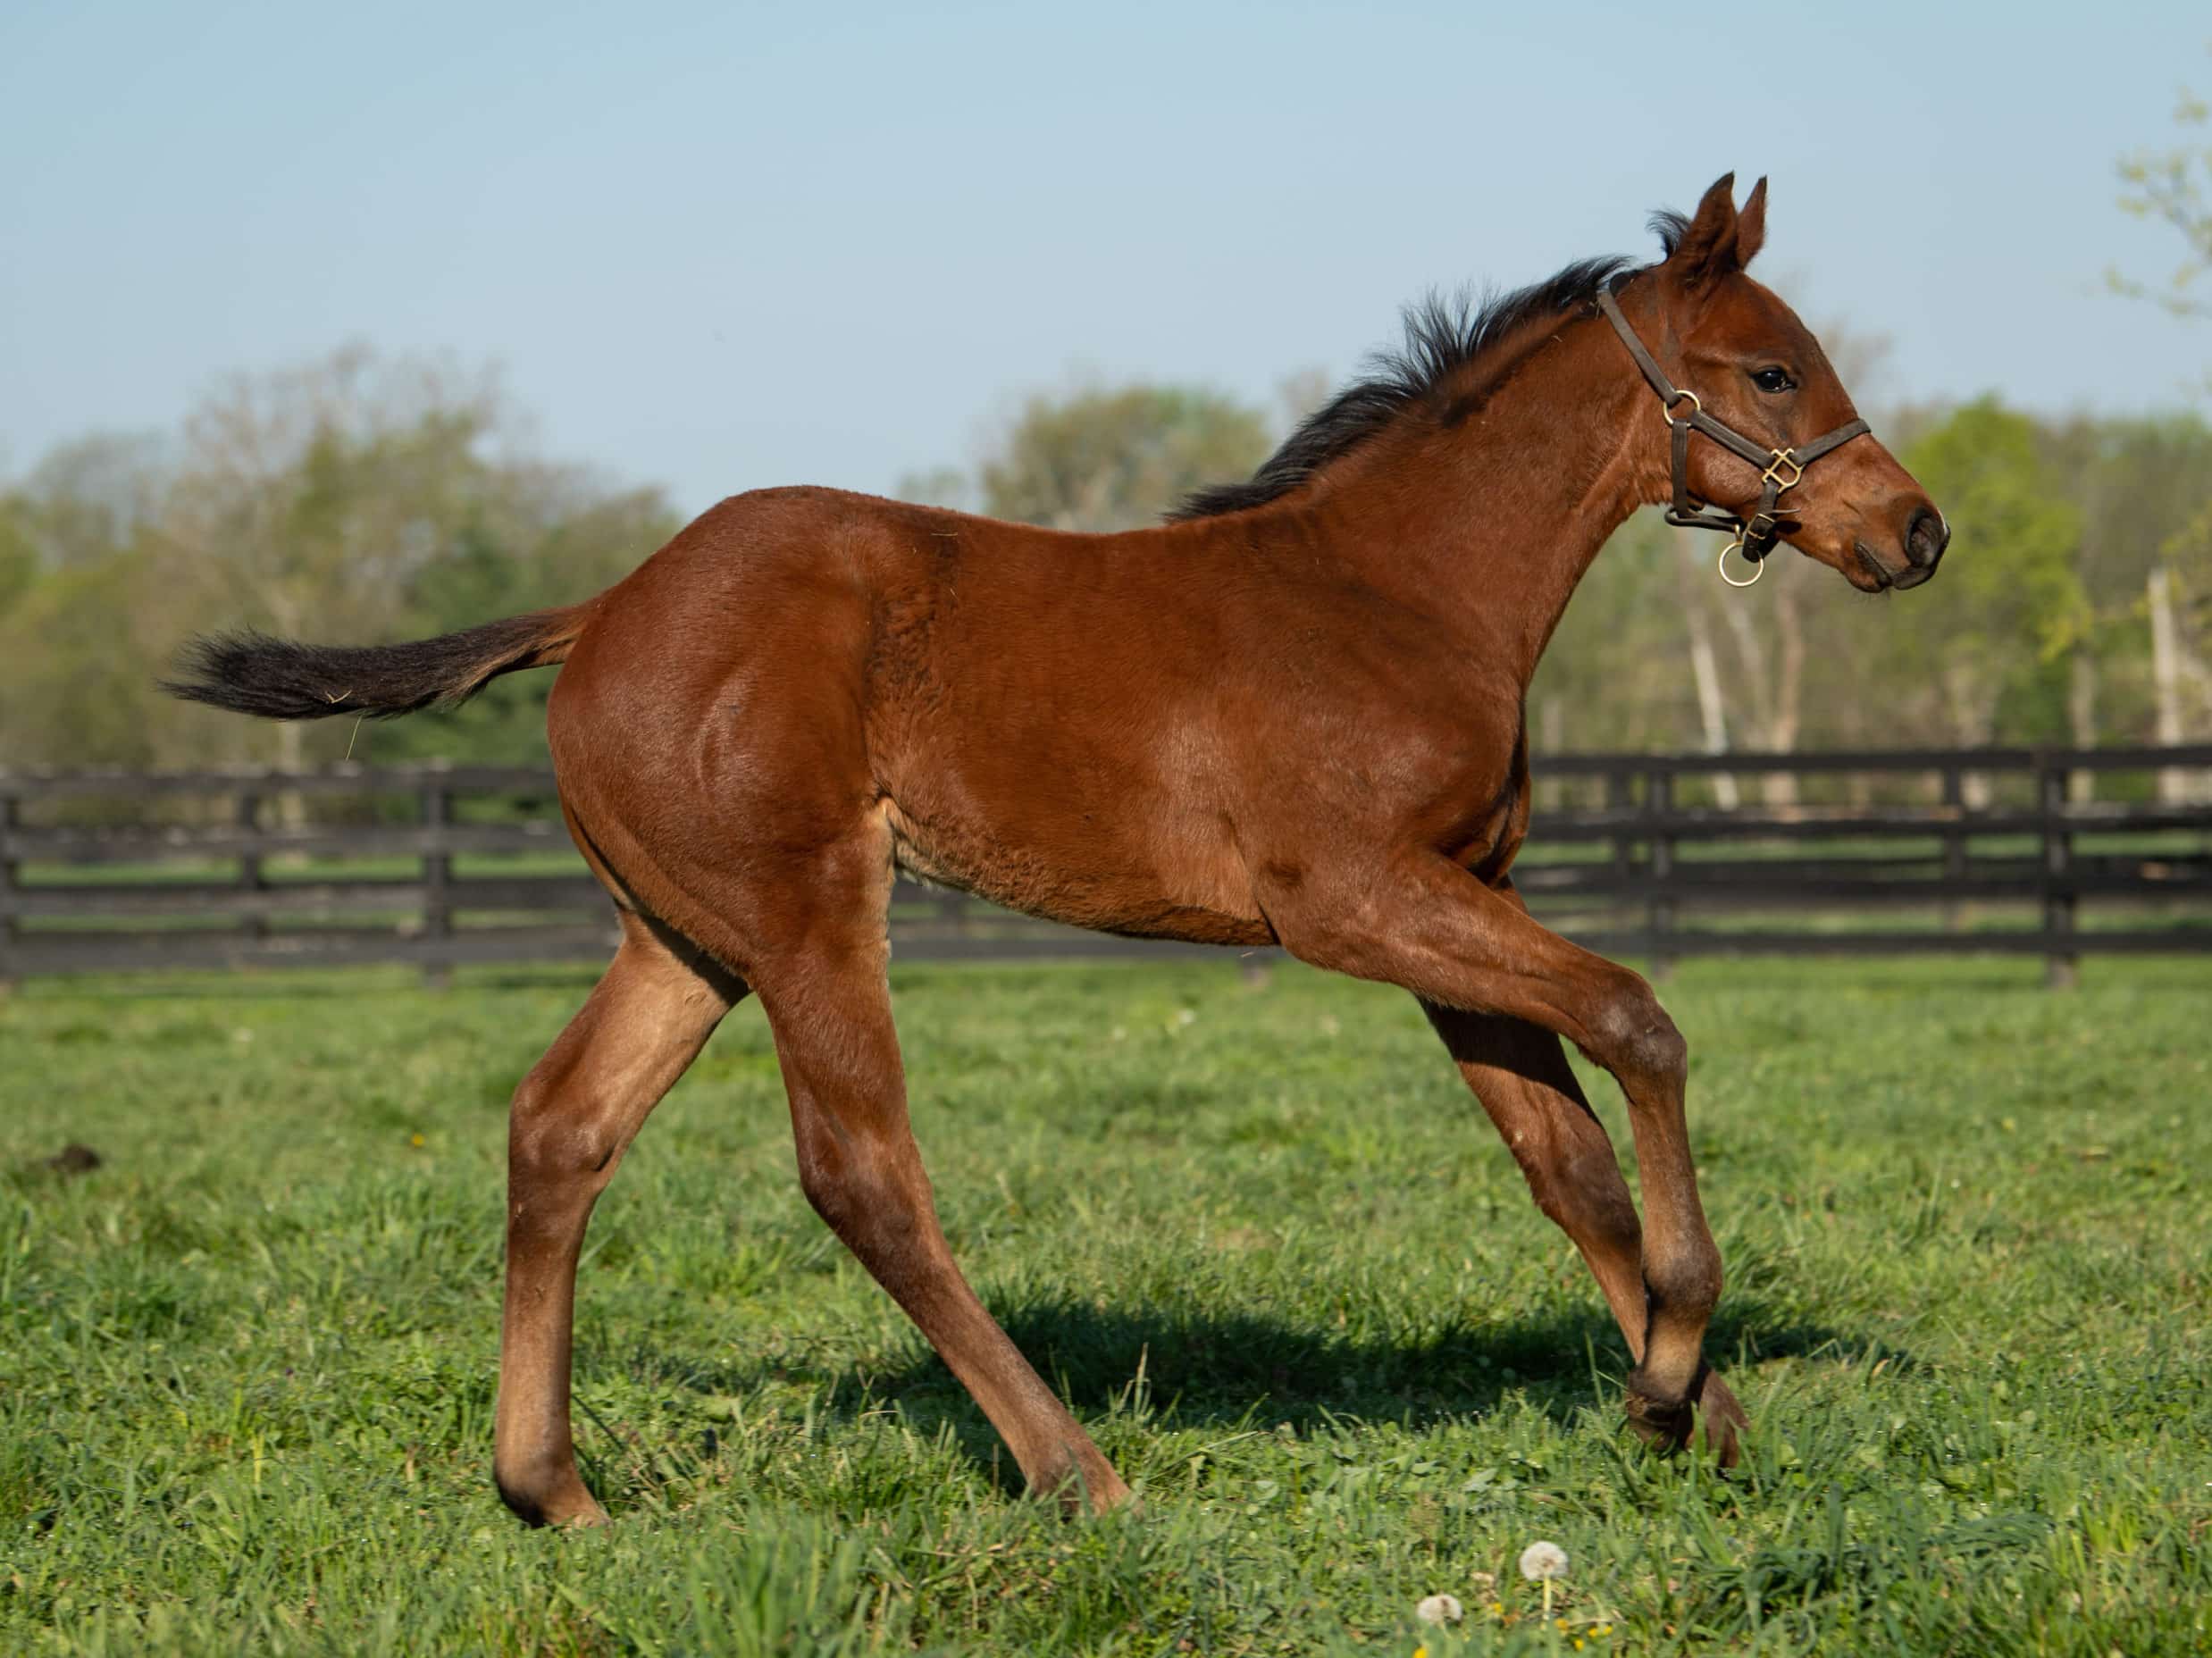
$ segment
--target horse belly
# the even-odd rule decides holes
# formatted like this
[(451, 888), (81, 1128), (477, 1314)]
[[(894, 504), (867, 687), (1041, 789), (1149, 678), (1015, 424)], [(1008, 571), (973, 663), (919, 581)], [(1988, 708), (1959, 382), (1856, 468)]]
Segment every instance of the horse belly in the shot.
[(1142, 838), (1144, 852), (1116, 851), (1134, 837), (1093, 832), (1078, 836), (1026, 836), (1017, 830), (971, 825), (907, 811), (895, 801), (885, 801), (894, 868), (922, 883), (965, 892), (1018, 911), (1093, 931), (1210, 944), (1260, 946), (1276, 942), (1231, 846), (1208, 846), (1195, 836), (1163, 834), (1156, 824)]

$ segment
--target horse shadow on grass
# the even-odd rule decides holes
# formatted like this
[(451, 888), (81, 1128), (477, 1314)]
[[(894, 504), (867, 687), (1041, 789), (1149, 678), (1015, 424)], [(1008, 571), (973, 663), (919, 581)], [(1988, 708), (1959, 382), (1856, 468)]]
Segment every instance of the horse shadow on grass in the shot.
[[(1349, 1419), (1420, 1428), (1487, 1413), (1515, 1395), (1563, 1426), (1584, 1406), (1616, 1407), (1629, 1360), (1617, 1329), (1599, 1307), (1447, 1326), (1429, 1335), (1371, 1339), (1269, 1315), (1152, 1304), (1123, 1309), (1067, 1297), (1036, 1297), (998, 1309), (1003, 1327), (1042, 1375), (1083, 1418), (1139, 1409), (1149, 1429), (1288, 1425), (1302, 1436)], [(817, 1379), (825, 1388), (821, 1414), (846, 1423), (890, 1407), (914, 1429), (930, 1436), (949, 1429), (955, 1442), (1010, 1491), (1020, 1483), (987, 1419), (917, 1335), (888, 1368), (860, 1367), (807, 1372), (738, 1364), (688, 1367), (665, 1354), (638, 1356), (701, 1396), (742, 1394), (771, 1379)], [(1722, 1370), (1772, 1359), (1831, 1357), (1905, 1371), (1918, 1368), (1910, 1352), (1785, 1311), (1755, 1294), (1730, 1294), (1711, 1325), (1705, 1349)]]

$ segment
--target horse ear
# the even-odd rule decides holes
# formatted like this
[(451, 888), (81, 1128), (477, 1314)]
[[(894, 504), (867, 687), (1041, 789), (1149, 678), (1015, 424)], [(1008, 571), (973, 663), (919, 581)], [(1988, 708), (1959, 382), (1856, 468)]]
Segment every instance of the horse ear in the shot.
[(1762, 175), (1739, 212), (1735, 240), (1735, 259), (1739, 269), (1747, 266), (1763, 248), (1765, 234), (1764, 218), (1767, 201), (1767, 179)]
[(1708, 278), (1739, 268), (1736, 253), (1739, 216), (1732, 197), (1733, 172), (1716, 180), (1705, 194), (1695, 214), (1671, 251), (1665, 264), (1685, 288), (1695, 288)]

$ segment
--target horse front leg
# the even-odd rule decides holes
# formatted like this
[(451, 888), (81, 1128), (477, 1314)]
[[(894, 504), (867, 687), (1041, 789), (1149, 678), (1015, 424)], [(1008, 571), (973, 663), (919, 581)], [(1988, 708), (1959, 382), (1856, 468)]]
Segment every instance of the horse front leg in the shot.
[[(1527, 1021), (1503, 1015), (1473, 1013), (1425, 1001), (1421, 1006), (1459, 1069), (1517, 1160), (1538, 1206), (1574, 1244), (1601, 1289), (1635, 1362), (1643, 1360), (1647, 1308), (1643, 1279), (1641, 1225), (1605, 1128), (1592, 1110), (1569, 1063), (1559, 1037)], [(1708, 1368), (1696, 1404), (1710, 1443), (1723, 1467), (1737, 1461), (1737, 1437), (1747, 1419), (1724, 1381)]]
[[(1511, 1143), (1516, 1127), (1543, 1135), (1530, 1177), (1541, 1200), (1546, 1190), (1610, 1299), (1637, 1361), (1629, 1378), (1625, 1411), (1639, 1435), (1672, 1448), (1687, 1442), (1702, 1402), (1709, 1444), (1723, 1461), (1732, 1461), (1741, 1413), (1725, 1386), (1713, 1382), (1702, 1353), (1703, 1336), (1722, 1286), (1722, 1264), (1703, 1211), (1688, 1141), (1685, 1106), (1687, 1050), (1680, 1033), (1643, 977), (1563, 939), (1530, 918), (1513, 896), (1491, 890), (1441, 857), (1417, 854), (1394, 865), (1302, 877), (1294, 889), (1269, 894), (1262, 901), (1286, 950), (1314, 965), (1402, 986), (1420, 998)], [(1627, 1100), (1646, 1204), (1641, 1236), (1609, 1147), (1553, 1043), (1549, 1059), (1531, 1045), (1543, 1033), (1571, 1042), (1617, 1079)]]

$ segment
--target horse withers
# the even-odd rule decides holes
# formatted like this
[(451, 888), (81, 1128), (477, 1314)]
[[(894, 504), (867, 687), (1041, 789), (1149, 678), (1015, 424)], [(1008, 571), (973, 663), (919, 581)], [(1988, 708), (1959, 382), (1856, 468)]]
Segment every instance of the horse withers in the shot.
[[(561, 663), (548, 726), (567, 825), (620, 912), (622, 940), (604, 979), (514, 1095), (496, 1478), (507, 1503), (532, 1522), (603, 1520), (574, 1460), (568, 1399), (575, 1269), (590, 1212), (646, 1117), (740, 998), (760, 996), (789, 1092), (800, 1183), (814, 1207), (910, 1316), (999, 1429), (1033, 1488), (1104, 1509), (1129, 1490), (972, 1293), (947, 1246), (913, 1138), (885, 970), (887, 901), (900, 869), (1053, 920), (1126, 934), (1284, 950), (1307, 962), (1412, 992), (1520, 1162), (1538, 1202), (1580, 1249), (1632, 1353), (1625, 1411), (1646, 1439), (1679, 1447), (1701, 1417), (1711, 1451), (1732, 1461), (1744, 1414), (1701, 1352), (1722, 1270), (1697, 1194), (1684, 1118), (1685, 1043), (1645, 980), (1532, 921), (1509, 878), (1529, 816), (1525, 688), (1571, 593), (1608, 535), (1639, 505), (1670, 502), (1677, 520), (1730, 530), (1739, 563), (1788, 543), (1868, 591), (1924, 582), (1948, 532), (1918, 484), (1864, 428), (1819, 345), (1789, 307), (1744, 271), (1764, 240), (1764, 180), (1739, 209), (1723, 178), (1688, 218), (1662, 214), (1660, 262), (1589, 261), (1479, 308), (1429, 303), (1408, 314), (1406, 345), (1311, 416), (1248, 481), (1202, 491), (1167, 523), (1113, 535), (1069, 534), (821, 488), (763, 490), (716, 505), (616, 586), (580, 603), (413, 644), (325, 649), (247, 634), (197, 641), (177, 693), (264, 717), (386, 716), (467, 696), (502, 673)], [(1646, 1204), (1641, 1223), (1607, 1137), (1565, 1060), (1563, 1038), (1613, 1075), (1626, 1096)]]

